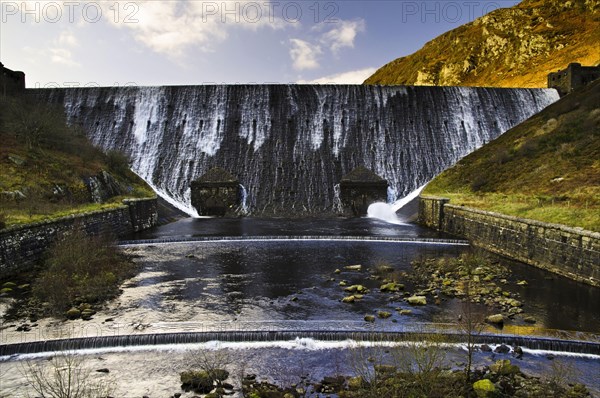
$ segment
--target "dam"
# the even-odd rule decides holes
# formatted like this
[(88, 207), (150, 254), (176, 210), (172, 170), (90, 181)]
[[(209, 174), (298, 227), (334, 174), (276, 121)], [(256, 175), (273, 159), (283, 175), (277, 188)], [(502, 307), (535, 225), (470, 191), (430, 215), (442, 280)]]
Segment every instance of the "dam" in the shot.
[(194, 215), (190, 202), (190, 183), (216, 166), (224, 169), (239, 181), (245, 191), (243, 213), (255, 216), (323, 216), (340, 214), (339, 185), (341, 179), (357, 167), (365, 167), (388, 182), (388, 201), (394, 201), (421, 186), (464, 156), (556, 101), (559, 97), (555, 89), (528, 89), (339, 85), (206, 85), (192, 86), (32, 89), (27, 91), (43, 100), (64, 106), (70, 124), (81, 126), (94, 144), (106, 150), (119, 150), (130, 156), (132, 169), (155, 188), (159, 194), (184, 211)]

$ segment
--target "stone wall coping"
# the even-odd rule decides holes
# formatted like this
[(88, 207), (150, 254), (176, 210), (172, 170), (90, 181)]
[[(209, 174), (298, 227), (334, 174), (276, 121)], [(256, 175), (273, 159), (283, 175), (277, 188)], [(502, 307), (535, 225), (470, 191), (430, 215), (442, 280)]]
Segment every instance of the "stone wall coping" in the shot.
[[(600, 239), (600, 233), (584, 229), (580, 227), (570, 227), (562, 224), (548, 223), (536, 220), (523, 218), (474, 208), (465, 206), (455, 205), (446, 202), (445, 207), (466, 211), (478, 214), (490, 216), (507, 220), (546, 228), (559, 230), (565, 232), (575, 234), (582, 235), (596, 239)], [(428, 200), (433, 200), (450, 202), (450, 198), (431, 196), (420, 196), (421, 199)]]
[(129, 198), (123, 199), (122, 203), (132, 203), (148, 201), (152, 201), (157, 199), (157, 196), (153, 196), (155, 197), (137, 198)]
[(450, 200), (449, 198), (437, 196), (422, 195), (421, 194), (420, 199), (429, 200), (433, 200), (444, 201), (449, 202)]
[[(449, 204), (446, 204), (445, 207), (466, 211), (473, 213), (490, 216), (511, 221), (527, 224), (550, 229), (554, 229), (569, 233), (590, 237), (596, 239), (600, 239), (600, 233), (584, 229), (580, 227), (570, 227), (562, 224), (548, 223), (536, 220), (517, 217), (504, 214), (477, 209), (469, 207)], [(423, 199), (446, 199), (444, 198), (439, 198), (423, 197)]]
[(0, 230), (0, 235), (5, 235), (19, 231), (53, 224), (85, 217), (113, 211), (120, 209), (128, 209), (127, 203), (131, 203), (155, 200), (156, 197), (152, 198), (136, 198), (124, 199), (120, 205), (110, 208), (78, 213), (70, 214), (65, 216), (24, 224), (14, 225)]

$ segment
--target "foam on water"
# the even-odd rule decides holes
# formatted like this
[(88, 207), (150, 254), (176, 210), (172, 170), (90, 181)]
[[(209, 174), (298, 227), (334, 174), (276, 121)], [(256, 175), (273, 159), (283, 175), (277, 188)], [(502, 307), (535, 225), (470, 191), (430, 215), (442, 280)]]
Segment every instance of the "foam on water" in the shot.
[(393, 209), (392, 205), (382, 202), (377, 202), (370, 205), (367, 212), (367, 217), (379, 219), (392, 224), (402, 225), (406, 224), (400, 220)]
[[(83, 355), (94, 356), (112, 353), (155, 352), (185, 352), (203, 350), (231, 350), (235, 351), (248, 350), (280, 349), (310, 351), (341, 350), (371, 347), (404, 347), (424, 345), (428, 343), (417, 342), (377, 341), (364, 341), (348, 339), (337, 341), (325, 341), (309, 338), (297, 338), (293, 340), (281, 341), (265, 341), (231, 342), (214, 340), (202, 343), (178, 344), (149, 345), (71, 350), (65, 353), (72, 355)], [(558, 357), (584, 358), (594, 360), (600, 360), (600, 355), (522, 348), (524, 353), (539, 357), (550, 355)], [(44, 358), (50, 358), (56, 355), (56, 351), (25, 354), (21, 354), (6, 356), (0, 356), (0, 362), (9, 361), (19, 361)], [(450, 349), (455, 348), (467, 350), (465, 343), (441, 343), (439, 347)], [(492, 350), (500, 345), (490, 344)]]
[[(377, 202), (370, 205), (368, 209), (368, 217), (379, 219), (392, 224), (405, 225), (406, 223), (401, 220), (396, 213), (407, 204), (419, 196), (426, 185), (423, 185), (418, 188), (404, 197), (391, 203)], [(394, 192), (392, 188), (388, 188), (388, 198), (390, 195), (390, 191)]]

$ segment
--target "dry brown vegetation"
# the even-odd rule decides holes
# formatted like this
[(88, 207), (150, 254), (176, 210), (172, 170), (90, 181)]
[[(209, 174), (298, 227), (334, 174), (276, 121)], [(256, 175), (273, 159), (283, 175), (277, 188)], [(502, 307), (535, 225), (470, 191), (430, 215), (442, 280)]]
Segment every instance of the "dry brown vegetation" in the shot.
[(542, 112), (471, 154), (433, 180), (426, 188), (425, 194), (450, 197), (453, 204), (470, 206), (511, 215), (574, 226), (596, 231), (600, 230), (600, 80), (582, 89), (565, 97)]
[(97, 175), (105, 169), (123, 187), (127, 197), (146, 197), (154, 195), (151, 189), (129, 169), (128, 159), (122, 154), (112, 151), (106, 154), (91, 144), (79, 128), (67, 125), (63, 109), (55, 106), (37, 103), (34, 98), (23, 97), (0, 97), (0, 191), (0, 227), (37, 221), (47, 218), (59, 217), (77, 212), (96, 210), (121, 204), (122, 197), (115, 197), (106, 203), (92, 203), (91, 193), (85, 183), (85, 179)]
[(411, 55), (396, 59), (381, 68), (364, 82), (368, 84), (433, 85), (445, 86), (452, 85), (504, 87), (546, 87), (548, 73), (562, 69), (572, 62), (578, 62), (584, 65), (600, 65), (600, 0), (525, 0), (513, 7), (494, 11), (485, 16), (446, 33), (425, 44), (422, 49)]

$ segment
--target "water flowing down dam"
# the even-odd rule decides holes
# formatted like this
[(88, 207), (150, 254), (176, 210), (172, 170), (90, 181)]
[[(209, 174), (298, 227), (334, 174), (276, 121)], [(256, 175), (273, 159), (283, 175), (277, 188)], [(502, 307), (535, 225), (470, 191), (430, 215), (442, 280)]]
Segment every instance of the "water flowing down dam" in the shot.
[(245, 207), (251, 215), (283, 215), (336, 214), (339, 210), (339, 183), (341, 178), (358, 166), (364, 166), (388, 181), (390, 188), (389, 201), (401, 197), (421, 186), (462, 157), (559, 99), (554, 89), (522, 89), (332, 85), (206, 85), (201, 86), (39, 89), (29, 91), (43, 100), (64, 105), (70, 123), (82, 126), (93, 142), (105, 149), (119, 149), (131, 157), (133, 170), (148, 182), (162, 195), (189, 213), (193, 213), (190, 203), (190, 182), (217, 165), (230, 173), (242, 184), (247, 193)]

